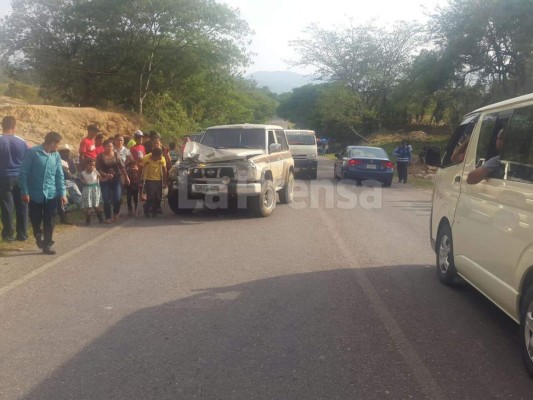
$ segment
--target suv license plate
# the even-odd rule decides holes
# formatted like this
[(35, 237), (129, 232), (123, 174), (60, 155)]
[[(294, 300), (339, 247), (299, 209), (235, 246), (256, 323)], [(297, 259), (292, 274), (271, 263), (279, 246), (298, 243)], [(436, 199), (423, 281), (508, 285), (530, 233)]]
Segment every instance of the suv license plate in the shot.
[(208, 185), (195, 185), (195, 188), (198, 192), (206, 194), (221, 193), (227, 193), (227, 186), (225, 185), (212, 185), (206, 184)]

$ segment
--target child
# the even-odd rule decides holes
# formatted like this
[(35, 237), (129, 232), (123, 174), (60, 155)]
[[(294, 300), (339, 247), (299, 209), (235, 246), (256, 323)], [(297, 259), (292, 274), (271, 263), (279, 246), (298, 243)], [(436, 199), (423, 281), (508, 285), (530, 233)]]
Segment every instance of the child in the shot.
[(151, 153), (145, 156), (142, 160), (142, 168), (139, 174), (139, 182), (141, 182), (144, 177), (144, 187), (147, 195), (147, 199), (144, 206), (144, 213), (147, 218), (151, 214), (155, 218), (161, 206), (162, 194), (163, 187), (166, 187), (166, 176), (167, 178), (166, 162), (161, 148), (154, 146)]
[(133, 204), (136, 212), (138, 208), (138, 201), (139, 189), (138, 185), (139, 181), (138, 179), (139, 173), (139, 167), (137, 162), (130, 162), (127, 167), (127, 173), (130, 179), (130, 185), (126, 186), (127, 192), (127, 198), (128, 216), (134, 216), (133, 208)]
[(172, 166), (179, 160), (179, 153), (176, 149), (176, 143), (172, 142), (170, 143), (169, 144), (169, 155), (171, 163), (171, 167)]
[(104, 180), (96, 169), (96, 161), (93, 159), (87, 159), (84, 171), (81, 172), (81, 179), (83, 184), (82, 199), (82, 206), (85, 210), (86, 216), (86, 225), (90, 225), (90, 214), (92, 208), (95, 212), (100, 223), (104, 221), (102, 213), (99, 207), (101, 200), (101, 194), (99, 182)]

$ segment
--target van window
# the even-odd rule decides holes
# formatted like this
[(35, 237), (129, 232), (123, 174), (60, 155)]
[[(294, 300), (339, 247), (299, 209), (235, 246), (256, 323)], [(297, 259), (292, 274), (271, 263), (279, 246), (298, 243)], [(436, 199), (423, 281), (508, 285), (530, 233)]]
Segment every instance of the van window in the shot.
[(281, 144), (281, 147), (282, 151), (287, 151), (289, 150), (289, 146), (287, 142), (286, 136), (285, 136), (283, 131), (277, 130), (275, 132), (277, 140), (277, 142)]
[(502, 162), (506, 167), (506, 179), (514, 181), (533, 183), (533, 107), (525, 107), (516, 110), (513, 116), (506, 134), (501, 157)]
[(484, 161), (493, 157), (495, 155), (491, 155), (493, 147), (495, 151), (493, 136), (494, 138), (494, 132), (496, 128), (496, 123), (498, 116), (497, 112), (492, 114), (484, 115), (481, 126), (478, 140), (478, 144), (476, 152), (476, 167), (479, 167)]
[(441, 163), (442, 169), (455, 164), (450, 160), (451, 156), (456, 147), (467, 137), (471, 137), (470, 136), (473, 130), (479, 117), (479, 113), (477, 114), (468, 115), (463, 121), (459, 127), (457, 127), (448, 144)]

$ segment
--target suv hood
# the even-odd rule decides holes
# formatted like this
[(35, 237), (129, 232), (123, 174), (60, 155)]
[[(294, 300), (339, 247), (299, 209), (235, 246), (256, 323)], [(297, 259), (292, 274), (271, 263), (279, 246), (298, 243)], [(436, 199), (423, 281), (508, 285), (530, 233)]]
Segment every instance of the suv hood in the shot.
[(265, 154), (265, 151), (261, 149), (217, 149), (194, 142), (191, 141), (186, 143), (184, 150), (183, 159), (185, 161), (193, 161), (202, 163), (213, 162), (221, 162), (225, 161), (247, 159), (253, 156)]

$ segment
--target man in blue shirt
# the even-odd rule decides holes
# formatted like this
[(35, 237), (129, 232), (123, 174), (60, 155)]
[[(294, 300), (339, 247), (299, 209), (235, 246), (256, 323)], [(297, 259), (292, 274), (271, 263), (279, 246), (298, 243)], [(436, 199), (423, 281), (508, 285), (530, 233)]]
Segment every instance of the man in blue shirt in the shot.
[(27, 151), (20, 170), (19, 181), (23, 201), (29, 204), (29, 215), (37, 245), (46, 254), (56, 254), (52, 247), (53, 241), (54, 219), (60, 200), (64, 206), (67, 202), (63, 170), (60, 156), (57, 151), (62, 137), (58, 132), (49, 132), (46, 136), (43, 144), (32, 148)]
[(409, 146), (406, 140), (403, 140), (400, 146), (399, 146), (394, 150), (393, 155), (396, 159), (397, 163), (398, 181), (399, 182), (407, 183), (408, 173), (408, 166), (411, 160), (411, 151)]
[(0, 207), (2, 227), (2, 240), (9, 242), (13, 241), (15, 230), (13, 226), (13, 212), (15, 212), (16, 218), (16, 240), (23, 241), (27, 240), (27, 205), (23, 203), (20, 189), (18, 183), (18, 178), (19, 172), (23, 159), (28, 147), (25, 141), (21, 138), (15, 135), (16, 125), (16, 119), (12, 116), (5, 116), (2, 120), (2, 135), (0, 135)]

